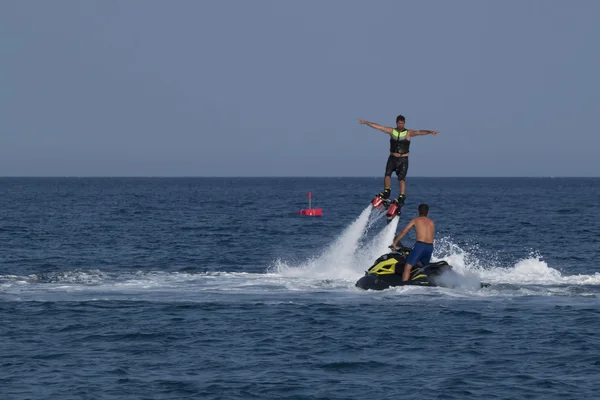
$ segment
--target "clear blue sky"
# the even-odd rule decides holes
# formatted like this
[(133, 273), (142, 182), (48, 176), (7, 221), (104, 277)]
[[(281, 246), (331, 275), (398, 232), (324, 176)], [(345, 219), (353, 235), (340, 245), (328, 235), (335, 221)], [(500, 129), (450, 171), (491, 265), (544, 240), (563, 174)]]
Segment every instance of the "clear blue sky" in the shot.
[(600, 176), (600, 132), (596, 121), (600, 111), (600, 2), (593, 0), (561, 1), (548, 0), (364, 1), (253, 1), (209, 0), (45, 1), (4, 0), (0, 2), (0, 176), (382, 176), (388, 152), (387, 135), (357, 123), (356, 117), (393, 127), (396, 115), (406, 115), (408, 129), (440, 130), (440, 135), (415, 138), (411, 150), (409, 176)]

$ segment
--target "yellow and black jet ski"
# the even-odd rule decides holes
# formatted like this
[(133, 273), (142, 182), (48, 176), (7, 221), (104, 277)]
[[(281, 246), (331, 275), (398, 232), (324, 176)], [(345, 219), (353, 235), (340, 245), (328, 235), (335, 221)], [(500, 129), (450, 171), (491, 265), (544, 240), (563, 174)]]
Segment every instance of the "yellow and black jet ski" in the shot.
[(379, 257), (375, 262), (355, 284), (356, 287), (367, 290), (383, 290), (395, 286), (411, 285), (426, 286), (444, 286), (440, 278), (442, 274), (453, 274), (457, 275), (446, 261), (441, 261), (424, 265), (420, 262), (412, 268), (408, 281), (402, 281), (402, 276), (407, 257), (411, 249), (402, 246), (399, 250), (390, 252)]

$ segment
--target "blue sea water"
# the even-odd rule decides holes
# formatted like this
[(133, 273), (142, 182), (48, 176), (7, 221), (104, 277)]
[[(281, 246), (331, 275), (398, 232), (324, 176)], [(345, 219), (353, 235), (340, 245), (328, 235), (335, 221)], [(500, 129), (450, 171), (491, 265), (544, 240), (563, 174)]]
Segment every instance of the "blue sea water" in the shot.
[[(599, 398), (600, 382), (600, 179), (550, 178), (409, 178), (404, 214), (387, 226), (381, 213), (368, 207), (372, 196), (382, 188), (379, 178), (4, 178), (0, 182), (0, 399), (586, 399)], [(458, 288), (399, 287), (379, 292), (358, 290), (354, 284), (415, 213), (420, 202), (427, 202), (438, 230), (434, 258), (447, 260), (462, 277)], [(308, 191), (313, 193), (313, 207), (323, 208), (323, 217), (302, 217), (295, 212), (306, 207)], [(412, 232), (403, 244), (410, 245), (415, 240)]]

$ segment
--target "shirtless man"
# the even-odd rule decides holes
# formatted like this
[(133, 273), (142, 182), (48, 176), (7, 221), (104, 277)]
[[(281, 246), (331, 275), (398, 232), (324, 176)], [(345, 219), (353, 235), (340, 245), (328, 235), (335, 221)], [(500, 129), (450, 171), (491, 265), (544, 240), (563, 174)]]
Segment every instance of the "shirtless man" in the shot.
[(410, 221), (408, 224), (396, 238), (390, 248), (397, 250), (397, 245), (407, 232), (414, 226), (416, 231), (416, 242), (406, 261), (403, 273), (402, 280), (406, 282), (409, 278), (412, 267), (420, 261), (425, 265), (429, 263), (433, 250), (433, 243), (435, 232), (435, 225), (433, 221), (427, 217), (429, 209), (428, 204), (420, 204), (418, 207), (419, 216)]

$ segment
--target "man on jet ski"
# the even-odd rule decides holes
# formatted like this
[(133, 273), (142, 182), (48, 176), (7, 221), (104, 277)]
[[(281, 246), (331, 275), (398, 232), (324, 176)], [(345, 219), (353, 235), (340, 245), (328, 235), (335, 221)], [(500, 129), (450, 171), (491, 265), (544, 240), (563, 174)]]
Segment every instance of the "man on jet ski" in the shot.
[(390, 247), (394, 250), (397, 250), (397, 245), (410, 229), (414, 226), (416, 231), (416, 242), (407, 258), (402, 277), (403, 282), (409, 280), (411, 268), (421, 261), (424, 265), (429, 264), (433, 250), (433, 243), (435, 232), (435, 224), (428, 216), (429, 208), (427, 204), (420, 204), (418, 207), (419, 216), (410, 221), (395, 239)]

